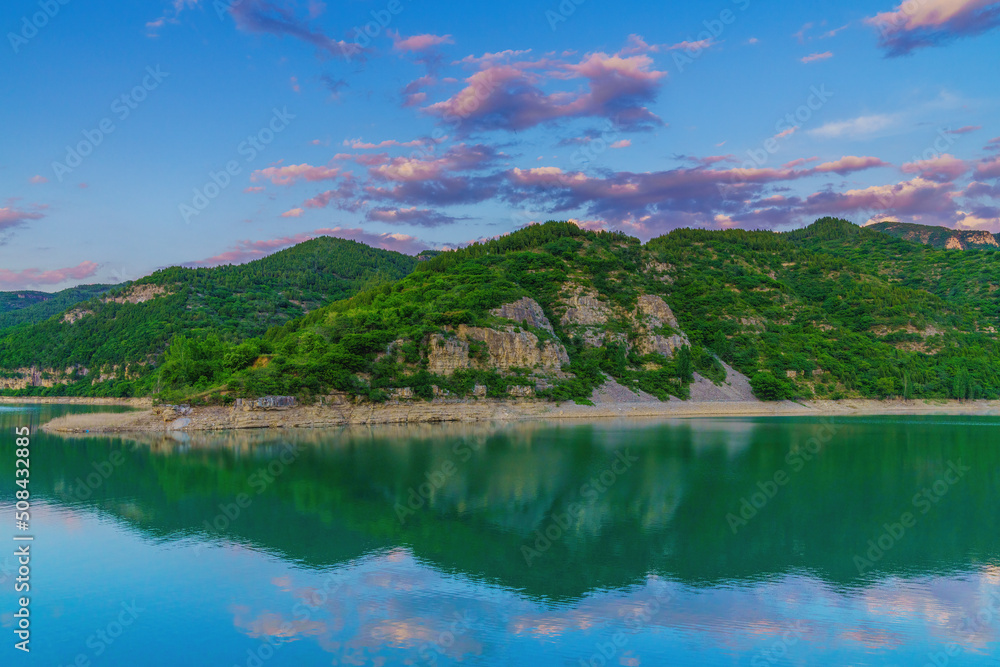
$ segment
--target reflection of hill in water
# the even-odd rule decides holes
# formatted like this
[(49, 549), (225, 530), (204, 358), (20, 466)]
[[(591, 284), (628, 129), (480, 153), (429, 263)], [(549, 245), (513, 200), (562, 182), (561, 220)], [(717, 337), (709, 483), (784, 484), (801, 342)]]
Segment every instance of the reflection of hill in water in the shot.
[[(841, 421), (832, 442), (796, 473), (784, 457), (816, 434), (819, 424), (792, 420), (730, 420), (647, 423), (476, 425), (352, 428), (328, 431), (234, 432), (180, 436), (181, 442), (161, 436), (142, 436), (139, 440), (35, 437), (31, 482), (35, 493), (65, 503), (100, 508), (154, 536), (196, 533), (247, 542), (309, 566), (328, 567), (379, 548), (406, 545), (430, 565), (550, 597), (577, 596), (598, 587), (622, 587), (652, 571), (695, 584), (767, 576), (805, 567), (836, 585), (859, 581), (852, 559), (906, 510), (917, 514), (917, 525), (879, 562), (880, 571), (911, 575), (939, 569), (962, 569), (1000, 554), (1000, 516), (993, 510), (1000, 485), (1000, 450), (994, 446), (998, 421), (960, 426), (910, 418), (906, 424), (886, 420)], [(735, 536), (724, 518), (779, 469), (791, 479)], [(535, 543), (535, 533), (579, 501), (586, 510), (547, 551), (526, 565), (521, 548)], [(913, 508), (912, 497), (941, 477), (949, 460), (972, 468), (925, 516)], [(86, 499), (74, 500), (70, 490), (114, 450), (124, 451), (126, 462)], [(450, 465), (455, 470), (422, 507), (401, 524), (393, 506)], [(640, 459), (602, 493), (586, 494), (580, 486), (604, 472), (625, 447)], [(223, 533), (205, 528), (243, 492), (254, 501)], [(290, 443), (298, 446), (299, 457), (264, 489), (259, 477)], [(12, 456), (4, 456), (0, 489), (10, 492)]]

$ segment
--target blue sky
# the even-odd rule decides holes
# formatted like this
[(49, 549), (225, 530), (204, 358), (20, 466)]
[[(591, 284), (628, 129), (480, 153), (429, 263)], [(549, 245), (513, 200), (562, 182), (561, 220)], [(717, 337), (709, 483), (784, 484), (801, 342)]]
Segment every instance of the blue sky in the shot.
[(600, 0), (489, 3), (358, 0), (337, 4), (259, 0), (104, 3), (17, 0), (5, 4), (1, 58), (3, 148), (0, 152), (0, 289), (57, 289), (74, 284), (136, 278), (160, 267), (246, 261), (324, 233), (411, 253), (427, 247), (448, 247), (511, 231), (533, 221), (570, 218), (587, 227), (623, 230), (645, 240), (678, 227), (791, 229), (828, 214), (860, 222), (885, 219), (1000, 231), (999, 1), (933, 0), (797, 3), (722, 0), (712, 3), (611, 3)]

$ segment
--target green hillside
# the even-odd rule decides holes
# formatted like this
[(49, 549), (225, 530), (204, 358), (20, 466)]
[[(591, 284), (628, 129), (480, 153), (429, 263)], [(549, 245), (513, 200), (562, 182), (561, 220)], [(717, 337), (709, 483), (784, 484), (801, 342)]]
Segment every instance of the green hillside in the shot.
[(721, 385), (728, 379), (725, 364), (749, 378), (757, 396), (765, 399), (870, 397), (977, 398), (1000, 396), (1000, 349), (996, 337), (1000, 308), (992, 288), (998, 277), (993, 253), (940, 251), (828, 217), (796, 232), (678, 230), (644, 244), (623, 234), (585, 231), (567, 222), (532, 226), (495, 240), (419, 260), (333, 239), (318, 239), (244, 266), (213, 269), (168, 269), (102, 297), (148, 296), (140, 305), (94, 299), (64, 315), (0, 338), (0, 360), (6, 366), (64, 367), (72, 364), (138, 367), (143, 379), (131, 383), (121, 376), (99, 385), (73, 374), (54, 387), (27, 387), (27, 393), (158, 392), (162, 400), (223, 402), (261, 395), (295, 395), (305, 400), (337, 391), (371, 401), (483, 396), (514, 396), (585, 402), (608, 379), (660, 398), (686, 397), (698, 375)]
[[(256, 336), (325, 304), (354, 294), (368, 286), (402, 278), (418, 263), (415, 258), (342, 239), (321, 237), (246, 264), (207, 268), (168, 268), (86, 300), (44, 321), (0, 334), (0, 368), (7, 377), (15, 376), (14, 369), (34, 367), (53, 373), (73, 367), (68, 383), (81, 379), (84, 367), (91, 373), (102, 371), (121, 380), (148, 377), (170, 340), (176, 335), (213, 336), (229, 343)], [(123, 387), (119, 391), (133, 391), (136, 387)], [(88, 378), (80, 387), (91, 385)]]
[(960, 250), (975, 249), (996, 250), (1000, 249), (996, 236), (987, 231), (981, 230), (961, 230), (938, 226), (930, 226), (908, 223), (891, 222), (887, 221), (869, 225), (868, 229), (916, 243), (928, 245), (936, 249)]
[[(552, 222), (428, 260), (405, 279), (330, 305), (234, 349), (213, 341), (176, 340), (163, 366), (163, 384), (180, 396), (215, 388), (217, 395), (295, 394), (305, 396), (341, 391), (379, 401), (399, 392), (429, 399), (435, 392), (467, 397), (481, 384), (491, 396), (503, 396), (527, 387), (542, 398), (586, 400), (606, 376), (660, 397), (686, 396), (694, 371), (719, 382), (726, 376), (719, 359), (751, 378), (758, 395), (765, 398), (918, 397), (976, 398), (1000, 396), (999, 349), (990, 323), (982, 321), (983, 304), (972, 295), (958, 299), (905, 284), (880, 272), (874, 258), (863, 262), (843, 249), (876, 233), (825, 218), (802, 233), (678, 230), (643, 245), (625, 235), (587, 232), (571, 224)], [(537, 302), (548, 322), (511, 319), (497, 310), (527, 297)], [(831, 231), (850, 229), (855, 241), (838, 241), (836, 253), (808, 248)], [(506, 364), (507, 349), (517, 345), (516, 335), (542, 352), (522, 354), (526, 366)], [(650, 321), (641, 308), (661, 298), (677, 318)], [(884, 236), (872, 243), (905, 244), (917, 256), (938, 252)], [(569, 359), (558, 369), (544, 353), (561, 346)], [(580, 324), (603, 308), (604, 321)]]
[(116, 287), (116, 285), (95, 284), (78, 286), (53, 293), (25, 290), (0, 292), (0, 331), (15, 326), (40, 322), (78, 303), (100, 295)]
[(847, 260), (869, 273), (876, 274), (895, 285), (928, 292), (939, 297), (953, 307), (960, 308), (970, 320), (970, 324), (983, 329), (1000, 328), (1000, 256), (989, 250), (945, 251), (878, 232), (876, 226), (860, 227), (843, 220), (823, 218), (807, 228), (786, 234), (792, 242), (801, 247)]

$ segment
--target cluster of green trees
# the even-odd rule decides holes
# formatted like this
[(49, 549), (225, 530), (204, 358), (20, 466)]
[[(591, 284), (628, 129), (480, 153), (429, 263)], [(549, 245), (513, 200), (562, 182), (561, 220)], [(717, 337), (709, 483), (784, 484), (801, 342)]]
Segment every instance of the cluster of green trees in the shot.
[[(419, 263), (416, 258), (343, 239), (320, 237), (247, 264), (207, 268), (172, 267), (73, 305), (76, 310), (89, 313), (70, 323), (59, 314), (34, 324), (25, 324), (0, 333), (0, 368), (11, 369), (30, 367), (64, 369), (75, 365), (92, 370), (119, 368), (122, 377), (141, 377), (132, 390), (146, 390), (157, 385), (150, 379), (170, 341), (183, 336), (214, 337), (233, 344), (265, 333), (269, 328), (288, 322), (324, 304), (356, 294), (360, 290), (405, 276)], [(112, 300), (149, 287), (161, 289), (162, 293), (142, 303), (118, 303)], [(101, 391), (85, 379), (69, 388), (46, 390), (94, 393)]]
[[(217, 269), (168, 269), (142, 281), (172, 286), (174, 292), (142, 304), (88, 303), (100, 311), (69, 326), (54, 318), (0, 338), (0, 366), (146, 363), (139, 378), (120, 375), (107, 391), (159, 394), (167, 400), (228, 400), (232, 397), (283, 394), (306, 398), (338, 390), (378, 402), (403, 387), (426, 399), (437, 389), (461, 396), (484, 384), (490, 396), (504, 396), (512, 386), (534, 385), (538, 379), (532, 368), (501, 374), (484, 364), (444, 377), (428, 372), (431, 335), (454, 336), (457, 326), (499, 327), (510, 326), (489, 311), (527, 295), (539, 302), (555, 331), (527, 328), (540, 339), (563, 343), (569, 355), (568, 374), (539, 393), (554, 400), (586, 400), (606, 376), (660, 397), (686, 396), (695, 372), (719, 383), (725, 379), (724, 361), (750, 378), (755, 394), (765, 399), (870, 397), (991, 399), (1000, 396), (1000, 351), (995, 332), (1000, 325), (1000, 298), (992, 288), (1000, 279), (996, 253), (981, 251), (941, 251), (859, 227), (828, 217), (795, 232), (677, 230), (644, 244), (624, 234), (586, 231), (571, 223), (551, 222), (459, 250), (416, 259), (334, 239), (319, 239), (247, 265)], [(637, 354), (635, 322), (626, 317), (606, 323), (614, 341), (595, 348), (582, 342), (579, 327), (561, 325), (561, 292), (569, 286), (583, 286), (623, 312), (634, 311), (639, 294), (661, 295), (672, 308), (691, 343), (672, 358)], [(94, 393), (86, 377), (54, 391)], [(472, 356), (485, 361), (485, 352), (473, 342)], [(349, 296), (317, 308), (325, 300)]]
[(53, 293), (24, 290), (7, 292), (0, 292), (0, 332), (15, 326), (40, 322), (69, 308), (75, 304), (96, 297), (117, 287), (117, 285), (93, 284), (69, 288)]

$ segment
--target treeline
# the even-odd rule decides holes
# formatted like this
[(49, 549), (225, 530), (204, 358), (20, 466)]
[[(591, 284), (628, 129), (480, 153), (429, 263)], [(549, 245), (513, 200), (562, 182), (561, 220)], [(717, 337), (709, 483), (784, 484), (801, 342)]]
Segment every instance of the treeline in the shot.
[[(30, 367), (63, 369), (77, 365), (93, 370), (129, 367), (130, 374), (151, 374), (173, 337), (182, 335), (213, 336), (233, 343), (264, 334), (268, 329), (294, 319), (326, 303), (350, 296), (365, 288), (398, 279), (412, 271), (417, 262), (416, 258), (341, 239), (321, 237), (246, 264), (207, 268), (169, 268), (73, 305), (74, 321), (65, 321), (61, 313), (35, 325), (20, 327), (0, 334), (0, 369)], [(115, 302), (148, 291), (147, 300), (141, 303)]]

